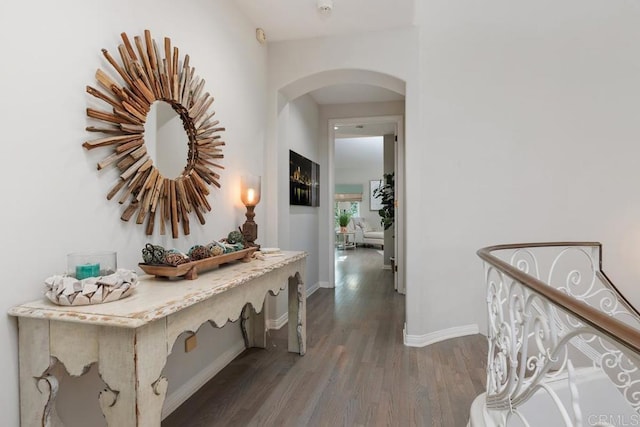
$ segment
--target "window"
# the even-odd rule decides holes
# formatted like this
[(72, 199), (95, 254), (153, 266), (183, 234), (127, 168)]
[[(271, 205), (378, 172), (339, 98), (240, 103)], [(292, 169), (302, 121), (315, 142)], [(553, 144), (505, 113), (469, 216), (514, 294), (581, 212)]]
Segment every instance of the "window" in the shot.
[(349, 213), (352, 217), (360, 217), (360, 206), (362, 199), (363, 188), (362, 184), (336, 184), (335, 189), (335, 197), (334, 212), (335, 224), (338, 225), (338, 217), (341, 213), (345, 212)]

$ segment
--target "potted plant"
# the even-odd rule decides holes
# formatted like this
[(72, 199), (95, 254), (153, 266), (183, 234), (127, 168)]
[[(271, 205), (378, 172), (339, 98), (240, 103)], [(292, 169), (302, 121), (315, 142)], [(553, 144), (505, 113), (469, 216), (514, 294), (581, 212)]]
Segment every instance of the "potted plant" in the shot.
[(378, 212), (381, 218), (381, 223), (386, 231), (388, 229), (394, 224), (395, 214), (394, 173), (384, 174), (384, 182), (379, 188), (375, 189), (373, 195), (381, 200), (382, 208)]
[(343, 233), (347, 231), (347, 227), (351, 218), (351, 214), (346, 211), (343, 211), (338, 217), (338, 222)]

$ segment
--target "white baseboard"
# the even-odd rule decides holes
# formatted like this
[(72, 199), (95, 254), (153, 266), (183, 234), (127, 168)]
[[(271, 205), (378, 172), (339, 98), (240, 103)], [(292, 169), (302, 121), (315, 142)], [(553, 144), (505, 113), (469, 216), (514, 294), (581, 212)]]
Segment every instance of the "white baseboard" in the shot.
[(321, 284), (321, 282), (317, 282), (316, 284), (307, 289), (307, 298), (309, 297), (319, 289), (322, 287)]
[(479, 333), (479, 326), (476, 324), (454, 327), (446, 329), (423, 335), (408, 335), (406, 332), (406, 323), (403, 331), (404, 339), (404, 345), (411, 347), (424, 347), (444, 340), (477, 334)]
[(283, 315), (276, 319), (267, 319), (266, 322), (266, 326), (268, 330), (279, 329), (286, 325), (288, 320), (288, 312), (285, 312)]
[(245, 349), (245, 345), (243, 340), (238, 340), (234, 345), (213, 361), (184, 384), (172, 393), (166, 397), (162, 412), (162, 420), (170, 414), (176, 409), (212, 378), (234, 359), (242, 353)]
[[(266, 319), (266, 326), (268, 330), (279, 329), (286, 325), (288, 321), (288, 312), (286, 312), (277, 319)], [(319, 282), (307, 290), (307, 298), (317, 291), (317, 290), (321, 288), (321, 282)]]
[(334, 286), (330, 286), (332, 285), (328, 282), (318, 282), (319, 287), (322, 288), (334, 288)]

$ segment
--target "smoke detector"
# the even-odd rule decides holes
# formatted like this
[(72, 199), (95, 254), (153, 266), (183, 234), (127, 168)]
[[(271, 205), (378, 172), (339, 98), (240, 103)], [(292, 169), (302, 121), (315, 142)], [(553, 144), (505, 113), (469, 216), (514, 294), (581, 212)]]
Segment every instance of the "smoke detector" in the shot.
[(318, 11), (322, 14), (330, 14), (333, 8), (333, 0), (317, 0), (317, 5)]

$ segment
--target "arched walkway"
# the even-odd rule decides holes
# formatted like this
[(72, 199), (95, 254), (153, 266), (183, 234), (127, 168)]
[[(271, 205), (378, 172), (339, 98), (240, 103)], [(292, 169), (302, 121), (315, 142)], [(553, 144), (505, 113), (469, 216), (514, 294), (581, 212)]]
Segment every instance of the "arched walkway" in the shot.
[[(296, 99), (317, 89), (335, 85), (354, 84), (363, 84), (383, 88), (405, 96), (406, 81), (390, 75), (370, 70), (356, 69), (339, 69), (319, 72), (298, 79), (285, 85), (278, 90), (274, 138), (271, 148), (272, 152), (281, 153), (275, 159), (267, 164), (267, 174), (272, 177), (278, 177), (278, 171), (288, 167), (288, 159), (284, 159), (283, 153), (286, 142), (281, 130), (287, 127), (287, 105)], [(318, 280), (321, 286), (333, 287), (334, 281), (334, 235), (328, 231), (333, 230), (333, 208), (334, 191), (333, 168), (333, 128), (328, 122), (320, 124), (318, 140), (320, 155), (321, 179), (321, 206), (318, 218), (318, 229), (320, 238), (318, 244), (318, 260), (309, 259), (308, 262), (317, 262), (319, 275)], [(398, 248), (396, 255), (399, 287), (404, 291), (404, 234), (404, 206), (398, 206), (396, 213), (396, 220)], [(283, 215), (289, 215), (288, 200), (281, 200), (282, 196), (275, 207), (279, 219), (270, 222), (277, 227), (288, 227), (288, 221), (282, 221)], [(289, 185), (276, 179), (271, 182), (270, 194), (280, 195), (287, 194), (280, 186)], [(398, 198), (403, 199), (404, 183), (404, 174), (397, 174)], [(289, 230), (277, 230), (278, 239), (288, 241)], [(399, 144), (404, 147), (404, 131), (400, 129)], [(404, 169), (404, 151), (401, 149), (399, 162)], [(380, 116), (373, 113), (358, 116)]]

